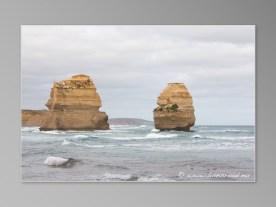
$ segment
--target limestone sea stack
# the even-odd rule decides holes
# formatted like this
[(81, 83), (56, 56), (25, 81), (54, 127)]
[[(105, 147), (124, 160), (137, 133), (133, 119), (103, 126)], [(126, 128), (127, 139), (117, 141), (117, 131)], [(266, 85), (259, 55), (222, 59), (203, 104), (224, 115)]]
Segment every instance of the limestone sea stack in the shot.
[(192, 97), (186, 87), (183, 83), (169, 83), (165, 89), (161, 93), (157, 101), (158, 107), (154, 109), (154, 121), (156, 129), (165, 130), (175, 130), (190, 131), (190, 128), (194, 125), (195, 121), (194, 109), (193, 104)]
[(22, 110), (21, 116), (22, 120), (22, 126), (28, 127), (35, 126), (41, 126), (47, 116), (48, 111), (46, 110)]
[(63, 80), (59, 82), (54, 82), (54, 83), (51, 89), (50, 97), (46, 105), (49, 111), (48, 111), (47, 115), (40, 128), (40, 130), (86, 130), (105, 129), (109, 129), (108, 118), (105, 112), (100, 112), (99, 109), (101, 106), (101, 100), (99, 95), (93, 82), (89, 76), (80, 74), (81, 75), (74, 75), (69, 79)]

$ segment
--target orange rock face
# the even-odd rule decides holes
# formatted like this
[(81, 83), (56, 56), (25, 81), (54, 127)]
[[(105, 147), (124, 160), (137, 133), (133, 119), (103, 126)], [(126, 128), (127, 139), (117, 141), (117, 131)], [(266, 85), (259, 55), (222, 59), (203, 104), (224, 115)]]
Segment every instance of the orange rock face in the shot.
[(192, 97), (187, 89), (183, 83), (169, 83), (167, 87), (162, 91), (157, 101), (158, 107), (154, 109), (154, 118), (155, 128), (162, 130), (178, 130), (189, 131), (192, 126), (194, 125), (195, 121), (194, 109), (193, 104)]
[(91, 79), (86, 75), (76, 75), (68, 79), (58, 82), (54, 82), (52, 89), (51, 88), (50, 98), (46, 104), (49, 110), (49, 112), (45, 120), (41, 126), (39, 130), (52, 130), (56, 129), (61, 130), (84, 130), (105, 129), (109, 129), (108, 118), (106, 113), (98, 111), (101, 106), (101, 100), (99, 95), (96, 90), (95, 86)]
[(48, 111), (46, 110), (22, 110), (21, 117), (22, 122), (22, 126), (41, 126), (45, 119), (47, 115)]
[(58, 82), (55, 82), (51, 90), (50, 98), (46, 105), (49, 110), (81, 110), (79, 109), (88, 110), (93, 110), (98, 111), (101, 106), (101, 100), (99, 95), (96, 90), (96, 88), (94, 84), (88, 76), (84, 75), (76, 75), (71, 77), (72, 78)]

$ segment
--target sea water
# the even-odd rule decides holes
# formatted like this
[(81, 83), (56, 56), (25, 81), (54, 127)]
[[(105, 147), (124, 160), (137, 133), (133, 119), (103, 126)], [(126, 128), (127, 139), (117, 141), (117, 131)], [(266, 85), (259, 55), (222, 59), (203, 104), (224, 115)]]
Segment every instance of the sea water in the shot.
[[(160, 131), (154, 128), (152, 124), (146, 124), (144, 125), (111, 125), (111, 130), (79, 131), (39, 131), (38, 127), (22, 127), (22, 175), (23, 181), (116, 181), (164, 182), (185, 181), (193, 182), (204, 181), (212, 182), (215, 181), (255, 181), (255, 131), (254, 126), (199, 126), (193, 127), (192, 132), (172, 131)], [(65, 158), (73, 158), (74, 164), (69, 167), (51, 167), (44, 164), (44, 162), (49, 156), (53, 156)]]

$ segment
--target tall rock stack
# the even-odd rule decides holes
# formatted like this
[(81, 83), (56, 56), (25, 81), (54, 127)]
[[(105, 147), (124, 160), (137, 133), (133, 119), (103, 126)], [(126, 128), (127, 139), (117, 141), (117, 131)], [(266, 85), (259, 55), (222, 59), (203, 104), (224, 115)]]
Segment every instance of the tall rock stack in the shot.
[(50, 97), (46, 105), (49, 110), (46, 117), (41, 126), (39, 130), (84, 130), (105, 129), (109, 129), (108, 118), (105, 112), (100, 112), (99, 109), (101, 106), (101, 100), (99, 95), (96, 90), (96, 88), (89, 76), (80, 74), (73, 76), (69, 79), (64, 80), (59, 82), (54, 82), (53, 86), (51, 90)]
[(162, 130), (176, 130), (189, 131), (192, 126), (194, 125), (195, 121), (194, 109), (193, 104), (192, 97), (187, 89), (183, 83), (169, 83), (168, 85), (162, 92), (158, 98), (157, 105), (158, 103), (158, 107), (154, 109), (154, 118), (155, 128)]

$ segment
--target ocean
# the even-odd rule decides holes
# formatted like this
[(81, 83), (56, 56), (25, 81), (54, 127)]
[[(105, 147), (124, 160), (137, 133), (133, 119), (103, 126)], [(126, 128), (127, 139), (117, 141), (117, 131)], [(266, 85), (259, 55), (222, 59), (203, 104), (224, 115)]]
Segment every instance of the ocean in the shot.
[[(61, 182), (65, 181), (78, 182), (91, 182), (98, 181), (103, 182), (110, 181), (115, 182), (122, 181), (145, 182), (175, 182), (179, 181), (194, 182), (255, 182), (255, 130), (254, 126), (196, 126), (192, 128), (193, 132), (169, 131), (161, 131), (154, 129), (153, 125), (151, 123), (142, 125), (111, 125), (111, 130), (79, 131), (39, 131), (38, 127), (21, 127), (22, 152), (22, 181), (55, 182)], [(74, 161), (71, 165), (62, 167), (51, 167), (44, 164), (44, 162), (48, 156), (67, 158), (72, 158)]]

